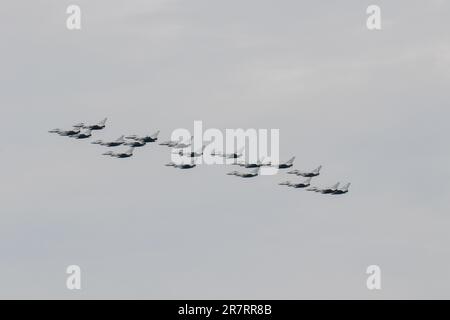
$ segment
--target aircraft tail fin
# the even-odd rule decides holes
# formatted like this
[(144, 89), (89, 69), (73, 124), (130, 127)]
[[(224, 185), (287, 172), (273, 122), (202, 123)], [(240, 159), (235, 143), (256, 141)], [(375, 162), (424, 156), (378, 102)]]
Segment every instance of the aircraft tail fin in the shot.
[(340, 184), (340, 182), (337, 182), (336, 184), (330, 187), (330, 189), (337, 190)]
[(157, 130), (152, 136), (151, 134), (151, 138), (156, 139), (158, 136), (160, 132), (160, 130)]
[(125, 136), (123, 135), (119, 137), (116, 141), (116, 142), (120, 142), (124, 141)]
[(341, 190), (342, 191), (348, 191), (349, 187), (350, 187), (351, 183), (348, 183), (342, 187)]
[(238, 155), (242, 155), (245, 150), (245, 146), (242, 147), (238, 150), (237, 150), (236, 154)]
[(285, 163), (289, 165), (293, 164), (294, 161), (296, 157), (294, 156)]
[(312, 171), (317, 174), (321, 172), (320, 171), (322, 167), (322, 165), (320, 165), (314, 170)]

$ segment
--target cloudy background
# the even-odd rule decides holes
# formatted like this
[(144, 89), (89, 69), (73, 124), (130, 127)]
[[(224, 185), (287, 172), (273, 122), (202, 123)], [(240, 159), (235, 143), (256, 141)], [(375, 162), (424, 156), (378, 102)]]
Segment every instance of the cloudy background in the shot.
[[(450, 4), (446, 1), (306, 1), (114, 0), (39, 1), (3, 0), (0, 16), (0, 107), (1, 111), (0, 178), (0, 298), (252, 298), (256, 299), (343, 298), (450, 298), (450, 169), (449, 164)], [(206, 128), (280, 128), (281, 159), (297, 156), (295, 168), (308, 169), (323, 165), (322, 175), (312, 181), (320, 186), (349, 181), (353, 183), (348, 195), (333, 197), (277, 186), (286, 174), (245, 180), (225, 175), (229, 166), (201, 166), (186, 172), (163, 166), (169, 159), (168, 148), (152, 144), (136, 150), (134, 158), (119, 160), (101, 156), (102, 147), (46, 133), (54, 127), (67, 128), (80, 121), (95, 122), (108, 116), (108, 128), (94, 133), (94, 138), (114, 139), (123, 134), (143, 134), (161, 130), (160, 138), (166, 140), (175, 128), (193, 129), (193, 120), (202, 120)], [(82, 268), (82, 291), (67, 291), (65, 267), (75, 263)], [(382, 9), (382, 31), (366, 30), (366, 7), (377, 3)], [(367, 290), (365, 269), (373, 263), (382, 268), (382, 291)], [(82, 11), (82, 31), (66, 30), (67, 5), (78, 4)]]

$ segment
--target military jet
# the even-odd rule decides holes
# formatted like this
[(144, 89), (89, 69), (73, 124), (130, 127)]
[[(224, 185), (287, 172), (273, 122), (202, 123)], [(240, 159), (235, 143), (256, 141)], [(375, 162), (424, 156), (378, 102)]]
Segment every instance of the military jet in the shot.
[(177, 153), (181, 156), (185, 156), (193, 158), (195, 157), (199, 157), (203, 155), (203, 152), (206, 147), (207, 146), (203, 146), (201, 150), (202, 151), (196, 152), (191, 152), (193, 151), (187, 152), (183, 152), (183, 150), (181, 150)]
[(295, 159), (295, 156), (293, 157), (286, 162), (284, 163), (278, 164), (278, 168), (281, 169), (289, 168), (292, 167), (293, 163)]
[(100, 130), (104, 128), (105, 128), (106, 124), (107, 118), (104, 118), (103, 120), (96, 124), (88, 125), (81, 123), (77, 125), (81, 125), (84, 129), (96, 130)]
[(341, 188), (335, 190), (332, 194), (333, 195), (338, 195), (347, 193), (349, 188), (351, 184), (352, 183), (347, 183), (346, 185)]
[(326, 188), (325, 188), (312, 187), (305, 190), (309, 191), (312, 191), (324, 194), (331, 194), (337, 191), (340, 183), (339, 182), (334, 185), (330, 187)]
[(134, 147), (131, 147), (131, 148), (124, 152), (116, 152), (108, 151), (104, 153), (103, 154), (103, 155), (107, 155), (112, 157), (121, 158), (127, 158), (133, 156)]
[(177, 144), (173, 145), (173, 148), (180, 149), (186, 148), (192, 145), (193, 140), (193, 136), (191, 136), (191, 140), (190, 141), (185, 143), (180, 139), (180, 140)]
[(173, 147), (178, 144), (182, 141), (182, 138), (178, 139), (180, 140), (169, 140), (158, 144), (160, 145), (164, 145), (169, 147)]
[(173, 162), (170, 162), (165, 165), (166, 166), (171, 166), (175, 168), (182, 169), (190, 169), (196, 167), (196, 164), (192, 163), (194, 162), (188, 163), (182, 163), (178, 164)]
[(245, 146), (238, 151), (233, 153), (228, 153), (216, 152), (214, 149), (211, 154), (213, 156), (219, 156), (223, 157), (227, 159), (236, 159), (241, 157), (242, 155), (243, 150), (244, 152)]
[(128, 139), (136, 140), (146, 142), (146, 143), (153, 142), (157, 141), (158, 137), (158, 135), (160, 131), (159, 130), (154, 133), (154, 134), (146, 136), (131, 135), (126, 137)]
[(248, 163), (244, 162), (236, 163), (237, 164), (240, 166), (247, 168), (258, 168), (262, 166), (270, 166), (270, 163), (263, 163), (264, 159), (256, 161), (256, 163)]
[(128, 140), (130, 141), (126, 141), (122, 144), (124, 145), (134, 147), (141, 147), (146, 145), (146, 142), (142, 140)]
[(190, 169), (196, 167), (196, 164), (192, 163), (187, 163), (177, 164), (173, 163), (169, 163), (165, 165), (168, 166), (173, 166), (174, 168), (183, 169)]
[(294, 174), (298, 176), (309, 177), (314, 177), (319, 175), (322, 167), (320, 164), (320, 166), (313, 170), (304, 172), (299, 170), (292, 170), (286, 173), (290, 174)]
[(50, 130), (49, 133), (56, 133), (61, 136), (71, 136), (76, 135), (80, 133), (80, 127), (75, 127), (74, 125), (73, 129), (65, 130), (60, 129), (58, 128)]
[(125, 143), (124, 137), (122, 134), (122, 136), (117, 139), (118, 140), (106, 142), (102, 140), (97, 140), (90, 143), (95, 144), (96, 144), (108, 147), (115, 147), (121, 145)]
[(289, 187), (298, 188), (302, 188), (309, 187), (312, 177), (311, 177), (300, 183), (292, 183), (289, 181), (285, 181), (278, 184), (280, 185), (285, 185)]
[(227, 175), (231, 175), (238, 176), (244, 178), (248, 178), (255, 177), (259, 175), (259, 172), (260, 168), (257, 168), (249, 172), (244, 172), (234, 171), (227, 173)]
[(69, 137), (77, 139), (84, 139), (88, 138), (92, 136), (91, 129), (88, 129), (83, 132), (81, 132), (77, 134), (69, 136)]

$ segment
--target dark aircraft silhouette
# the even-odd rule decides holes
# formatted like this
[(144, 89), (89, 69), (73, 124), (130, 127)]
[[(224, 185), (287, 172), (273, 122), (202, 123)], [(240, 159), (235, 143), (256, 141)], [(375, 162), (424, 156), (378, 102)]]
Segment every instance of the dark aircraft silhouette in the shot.
[(106, 142), (102, 140), (97, 140), (90, 143), (95, 144), (96, 144), (108, 147), (114, 147), (119, 146), (123, 144), (124, 144), (125, 140), (123, 134), (122, 136), (117, 139), (118, 140)]
[(157, 141), (158, 139), (158, 135), (160, 131), (159, 130), (154, 133), (154, 134), (146, 136), (131, 135), (126, 137), (128, 139), (136, 140), (141, 141), (148, 143)]
[(88, 138), (92, 136), (91, 130), (89, 129), (86, 130), (86, 131), (78, 133), (78, 134), (73, 135), (69, 136), (72, 138), (79, 139), (84, 139)]
[(104, 118), (103, 120), (96, 124), (88, 125), (81, 123), (76, 126), (83, 126), (81, 127), (85, 129), (96, 130), (100, 130), (104, 128), (105, 128), (106, 124), (107, 118)]
[(58, 128), (50, 130), (49, 133), (56, 133), (60, 135), (61, 136), (72, 136), (80, 133), (80, 128), (78, 127), (73, 127), (73, 129), (65, 130), (60, 129)]
[(326, 188), (325, 188), (312, 187), (305, 190), (309, 191), (312, 191), (324, 194), (331, 194), (338, 190), (338, 187), (340, 183), (339, 182), (334, 185), (330, 187)]
[(338, 189), (333, 192), (332, 195), (338, 195), (347, 193), (351, 183), (347, 183), (344, 187)]
[(132, 157), (133, 155), (134, 147), (132, 147), (127, 150), (128, 151), (122, 152), (116, 152), (108, 151), (102, 154), (105, 155), (106, 155), (117, 158), (125, 158)]
[(289, 187), (298, 188), (302, 188), (309, 187), (312, 178), (311, 177), (300, 183), (292, 183), (289, 181), (287, 181), (279, 183), (279, 185), (285, 185)]
[(190, 169), (196, 167), (196, 164), (192, 163), (194, 162), (188, 163), (183, 163), (177, 164), (173, 162), (169, 162), (171, 163), (168, 163), (164, 166), (171, 166), (175, 168), (182, 169)]
[(311, 171), (307, 171), (305, 172), (298, 170), (293, 170), (286, 173), (290, 174), (294, 174), (298, 176), (309, 177), (314, 177), (319, 175), (322, 167), (321, 165), (315, 169)]
[(295, 156), (293, 157), (286, 162), (284, 163), (278, 164), (278, 168), (283, 169), (292, 167), (293, 163), (295, 159)]
[(259, 175), (259, 168), (257, 168), (249, 172), (245, 172), (233, 171), (226, 174), (228, 175), (232, 175), (244, 178), (248, 178), (255, 177)]

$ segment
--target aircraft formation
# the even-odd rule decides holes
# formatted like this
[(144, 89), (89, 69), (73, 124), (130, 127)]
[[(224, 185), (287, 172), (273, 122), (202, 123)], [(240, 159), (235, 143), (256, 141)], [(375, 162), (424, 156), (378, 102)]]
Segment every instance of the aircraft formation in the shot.
[[(135, 148), (144, 146), (148, 143), (152, 143), (158, 141), (159, 130), (153, 134), (144, 136), (135, 135), (121, 136), (115, 140), (110, 141), (98, 140), (92, 141), (91, 144), (112, 148), (120, 146), (126, 146), (130, 148), (116, 152), (110, 150), (103, 153), (103, 155), (115, 158), (127, 158), (132, 157)], [(295, 175), (306, 179), (298, 182), (284, 181), (279, 183), (279, 185), (297, 189), (301, 189), (322, 194), (335, 195), (341, 195), (349, 192), (350, 182), (341, 187), (339, 182), (329, 187), (323, 187), (311, 186), (311, 180), (315, 177), (319, 176), (322, 166), (318, 166), (315, 170), (303, 171), (296, 169), (287, 171), (287, 174)], [(244, 147), (238, 151), (229, 154), (213, 151), (211, 155), (235, 160), (230, 164), (253, 170), (247, 171), (240, 171), (234, 170), (226, 174), (229, 175), (244, 178), (253, 178), (260, 175), (261, 167), (269, 166), (273, 166), (270, 161), (266, 162), (262, 159), (252, 163), (246, 162), (243, 158)], [(169, 162), (164, 166), (173, 167), (179, 169), (191, 169), (195, 167), (194, 159), (202, 156), (206, 146), (196, 151), (192, 150), (188, 151), (183, 150), (193, 145), (193, 136), (189, 141), (182, 141), (182, 138), (176, 141), (169, 140), (159, 143), (160, 145), (175, 149), (180, 156), (190, 159), (187, 163), (179, 163)], [(107, 118), (95, 124), (91, 124), (79, 123), (72, 126), (72, 128), (65, 130), (59, 128), (51, 130), (48, 132), (75, 139), (86, 139), (92, 137), (93, 131), (101, 130), (106, 127)], [(274, 165), (279, 169), (288, 169), (293, 167), (295, 156), (283, 163)]]

